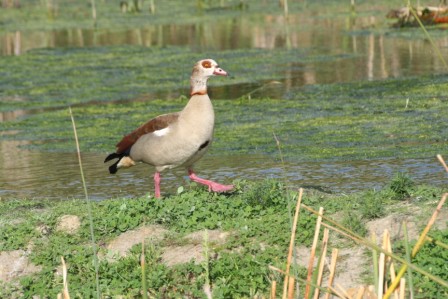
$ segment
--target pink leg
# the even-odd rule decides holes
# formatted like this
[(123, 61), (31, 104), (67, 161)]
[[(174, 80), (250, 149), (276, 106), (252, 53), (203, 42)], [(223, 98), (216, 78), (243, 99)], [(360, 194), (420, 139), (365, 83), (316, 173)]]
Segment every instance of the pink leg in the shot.
[(224, 192), (232, 190), (234, 186), (232, 185), (223, 185), (215, 182), (200, 178), (201, 177), (196, 176), (196, 175), (192, 169), (189, 169), (188, 172), (189, 172), (189, 176), (191, 180), (204, 185), (208, 186), (209, 191), (220, 192)]
[(155, 198), (160, 198), (160, 173), (158, 172), (157, 171), (154, 175), (155, 194)]

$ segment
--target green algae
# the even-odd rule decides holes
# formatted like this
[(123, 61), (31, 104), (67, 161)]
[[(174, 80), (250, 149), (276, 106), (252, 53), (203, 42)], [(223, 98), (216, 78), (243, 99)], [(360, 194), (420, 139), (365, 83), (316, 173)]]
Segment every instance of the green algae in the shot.
[[(399, 79), (360, 83), (323, 85), (304, 88), (288, 100), (261, 98), (256, 99), (218, 100), (213, 101), (217, 118), (214, 144), (211, 151), (211, 155), (254, 154), (264, 154), (278, 157), (278, 149), (274, 139), (274, 134), (279, 138), (284, 156), (291, 161), (339, 160), (385, 158), (416, 158), (431, 157), (445, 150), (448, 142), (446, 135), (448, 128), (446, 121), (447, 104), (446, 91), (446, 75), (416, 78)], [(176, 100), (151, 100), (125, 103), (95, 104), (73, 108), (78, 130), (82, 151), (106, 152), (113, 150), (115, 144), (121, 137), (149, 119), (159, 114), (180, 110), (186, 103), (186, 98), (182, 97)], [(36, 141), (28, 147), (41, 150), (60, 151), (73, 151), (73, 136), (67, 108), (38, 114), (17, 122), (0, 123), (1, 130), (20, 130), (18, 135), (3, 135), (2, 139), (22, 139)]]
[[(107, 47), (64, 49), (44, 49), (34, 50), (18, 57), (3, 57), (0, 61), (0, 75), (4, 78), (0, 83), (0, 111), (57, 107), (97, 101), (102, 102), (133, 99), (147, 93), (154, 98), (160, 93), (170, 93), (188, 90), (190, 70), (196, 61), (205, 57), (211, 57), (218, 61), (222, 67), (235, 75), (230, 78), (209, 81), (211, 86), (251, 83), (284, 78), (291, 61), (305, 63), (339, 58), (339, 56), (308, 54), (301, 50), (289, 50), (281, 49), (273, 51), (259, 49), (205, 52), (199, 53), (184, 47), (162, 47), (117, 46)], [(26, 99), (26, 101), (15, 101), (17, 97)]]

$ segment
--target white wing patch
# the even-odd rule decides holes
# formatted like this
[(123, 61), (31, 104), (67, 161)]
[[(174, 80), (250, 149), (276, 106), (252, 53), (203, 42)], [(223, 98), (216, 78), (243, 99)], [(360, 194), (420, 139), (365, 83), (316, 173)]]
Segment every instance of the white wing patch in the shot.
[(160, 137), (166, 135), (169, 131), (169, 127), (166, 127), (166, 128), (159, 130), (154, 131), (153, 134)]

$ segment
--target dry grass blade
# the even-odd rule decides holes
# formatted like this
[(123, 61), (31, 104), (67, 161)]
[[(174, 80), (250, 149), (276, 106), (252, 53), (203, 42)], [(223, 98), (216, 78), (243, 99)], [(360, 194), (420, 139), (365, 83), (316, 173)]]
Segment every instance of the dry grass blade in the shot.
[(357, 293), (355, 297), (355, 299), (362, 299), (365, 292), (365, 289), (367, 289), (363, 286), (359, 288)]
[(68, 286), (67, 273), (67, 269), (65, 261), (63, 257), (61, 256), (62, 269), (63, 281), (63, 290), (62, 295), (60, 294), (58, 294), (58, 298), (69, 299), (70, 299), (69, 291)]
[[(442, 197), (437, 207), (425, 228), (419, 238), (413, 249), (411, 254), (411, 258), (415, 257), (417, 253), (423, 245), (427, 234), (433, 225), (442, 207), (446, 200), (448, 193), (445, 193)], [(396, 278), (388, 289), (384, 296), (384, 299), (388, 299), (392, 293), (398, 285), (400, 281), (407, 269), (407, 264), (404, 264), (401, 268)], [(444, 285), (446, 286), (446, 281)]]
[[(375, 290), (379, 289), (378, 288), (379, 280), (378, 282), (379, 274), (379, 269), (378, 260), (379, 262), (378, 255), (378, 251), (374, 249), (372, 249), (373, 264), (374, 276), (374, 282)], [(373, 230), (371, 233), (371, 242), (374, 244), (378, 243), (377, 242), (376, 238), (376, 234)]]
[(443, 158), (439, 153), (437, 156), (437, 158), (444, 168), (446, 172), (448, 172), (448, 168), (447, 164), (446, 164), (444, 159)]
[(292, 229), (291, 234), (289, 249), (285, 273), (284, 283), (283, 294), (282, 298), (285, 299), (287, 295), (288, 284), (288, 280), (290, 269), (292, 257), (294, 246), (294, 242), (295, 238), (298, 219), (302, 198), (303, 193), (303, 189), (301, 188), (300, 188), (296, 207), (294, 217)]
[(295, 281), (294, 277), (291, 277), (290, 275), (288, 282), (288, 293), (287, 298), (289, 299), (293, 299), (294, 295), (294, 289)]
[(434, 42), (432, 38), (426, 29), (417, 13), (414, 9), (409, 3), (408, 5), (409, 11), (410, 11), (418, 23), (422, 30), (423, 30), (426, 37), (430, 43), (432, 47), (437, 54), (439, 58), (443, 64), (446, 70), (447, 68), (448, 70), (448, 65), (444, 57), (439, 48)]
[(89, 223), (91, 240), (93, 251), (93, 257), (95, 269), (97, 294), (97, 299), (100, 299), (101, 295), (99, 280), (99, 264), (97, 254), (97, 250), (94, 232), (93, 226), (93, 222), (92, 209), (87, 190), (83, 169), (80, 149), (77, 132), (76, 126), (71, 107), (69, 107), (69, 111), (72, 123), (77, 152), (79, 166), (80, 168), (80, 173), (83, 185), (85, 195), (85, 199), (87, 203), (87, 206), (89, 218)]
[[(321, 286), (322, 279), (326, 256), (328, 242), (329, 236), (329, 230), (325, 227), (324, 231), (322, 243), (322, 251), (319, 264), (318, 274), (317, 278), (316, 285)], [(319, 297), (320, 289), (316, 287), (314, 295), (314, 299), (318, 299)]]
[(399, 297), (400, 299), (404, 299), (405, 297), (405, 287), (406, 287), (405, 283), (405, 279), (403, 278), (400, 279), (400, 284)]
[[(404, 259), (394, 254), (391, 254), (381, 248), (367, 239), (363, 238), (355, 233), (343, 227), (332, 219), (328, 217), (322, 216), (324, 220), (328, 221), (338, 227), (341, 227), (341, 229), (332, 226), (322, 222), (322, 225), (354, 241), (359, 244), (383, 253), (390, 256), (394, 259), (418, 272), (423, 275), (445, 287), (448, 287), (448, 282), (411, 263), (409, 263)], [(319, 215), (319, 213), (306, 205), (302, 204), (305, 209), (316, 215)], [(444, 195), (445, 198), (448, 194), (448, 193)]]
[(330, 297), (330, 293), (329, 291), (333, 284), (335, 273), (336, 265), (338, 254), (338, 249), (336, 248), (334, 248), (332, 252), (332, 255), (330, 267), (330, 273), (328, 281), (328, 290), (325, 295), (324, 299), (329, 299)]
[(347, 292), (340, 284), (336, 284), (336, 286), (339, 290), (339, 294), (343, 295), (339, 297), (343, 298), (347, 298), (351, 299), (350, 295)]
[(382, 295), (384, 291), (384, 286), (385, 262), (385, 255), (382, 251), (380, 254), (379, 261), (379, 268), (378, 287), (377, 291), (378, 297), (378, 298), (382, 298)]
[[(330, 290), (331, 294), (337, 296), (341, 298), (344, 298), (344, 296), (339, 292), (332, 287), (329, 287), (325, 288), (312, 284), (312, 286), (316, 288), (320, 288), (322, 292), (328, 292), (328, 288)], [(267, 267), (271, 270), (283, 275), (286, 275), (285, 271), (282, 270), (274, 266), (270, 265)], [(296, 281), (300, 282), (304, 284), (307, 282), (305, 281), (307, 280), (296, 277), (295, 276)]]
[[(406, 221), (404, 221), (403, 224), (404, 241), (405, 253), (405, 257), (407, 262), (411, 263), (411, 249), (410, 247), (408, 233)], [(408, 277), (409, 291), (410, 299), (414, 299), (414, 289), (413, 278), (411, 269), (408, 268), (407, 271)]]
[(318, 241), (320, 230), (321, 225), (322, 221), (323, 209), (324, 208), (320, 207), (319, 212), (319, 216), (318, 216), (316, 225), (315, 230), (314, 237), (312, 245), (310, 258), (308, 267), (307, 278), (307, 283), (304, 298), (309, 298), (309, 297), (311, 290), (311, 282), (314, 263), (314, 259)]
[(436, 245), (448, 250), (448, 244), (443, 243), (428, 236), (426, 236), (425, 239), (427, 241), (431, 243), (437, 244)]
[(140, 260), (142, 275), (142, 297), (143, 299), (147, 299), (148, 297), (147, 292), (146, 275), (145, 248), (145, 243), (143, 239), (142, 241), (142, 251), (141, 255)]
[(276, 297), (276, 282), (274, 279), (271, 284), (271, 290), (270, 299), (275, 299)]

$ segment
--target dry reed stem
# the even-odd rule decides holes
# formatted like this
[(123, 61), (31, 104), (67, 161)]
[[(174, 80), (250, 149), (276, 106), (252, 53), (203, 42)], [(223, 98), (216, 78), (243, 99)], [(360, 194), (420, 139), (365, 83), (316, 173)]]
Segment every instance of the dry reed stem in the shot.
[(427, 237), (426, 235), (425, 240), (431, 243), (433, 243), (443, 248), (448, 250), (448, 244), (443, 243), (428, 236)]
[(330, 297), (330, 293), (329, 291), (332, 286), (334, 280), (336, 265), (338, 254), (338, 249), (336, 248), (335, 247), (332, 251), (332, 255), (330, 267), (330, 273), (328, 281), (328, 286), (327, 290), (328, 290), (325, 295), (324, 299), (329, 299)]
[(337, 283), (336, 286), (339, 290), (341, 295), (342, 292), (342, 297), (340, 298), (345, 298), (352, 299), (350, 295), (347, 292), (341, 285)]
[(443, 158), (439, 153), (437, 156), (437, 158), (444, 168), (447, 173), (448, 171), (448, 167)]
[[(332, 226), (325, 223), (322, 223), (323, 226), (327, 227), (352, 240), (359, 244), (375, 250), (381, 252), (385, 253), (385, 255), (390, 255), (394, 259), (416, 271), (436, 282), (443, 286), (448, 287), (448, 282), (442, 279), (411, 263), (409, 263), (404, 259), (394, 254), (389, 253), (367, 239), (364, 238), (345, 228), (330, 218), (325, 216), (322, 216), (323, 219), (337, 226), (342, 228), (343, 230), (337, 228)], [(306, 205), (302, 204), (302, 207), (314, 214), (319, 216), (319, 213)], [(448, 193), (444, 194), (445, 198), (448, 194)]]
[[(345, 297), (343, 295), (332, 287), (328, 287), (326, 288), (320, 287), (314, 284), (311, 285), (314, 287), (319, 288), (324, 292), (328, 292), (328, 290), (334, 294), (332, 295), (336, 295), (341, 298)], [(278, 273), (282, 275), (286, 275), (285, 271), (278, 268), (274, 266), (270, 265), (268, 265), (268, 267), (269, 269)], [(295, 277), (295, 280), (296, 278), (297, 282), (300, 282), (304, 284), (306, 283), (306, 280), (304, 279), (299, 278)]]
[(329, 289), (340, 298), (344, 299), (347, 298), (346, 295), (345, 295), (333, 287), (328, 287), (328, 289)]
[[(427, 224), (414, 247), (411, 254), (411, 258), (415, 257), (417, 253), (423, 245), (427, 234), (435, 222), (437, 217), (440, 212), (442, 207), (446, 200), (448, 193), (445, 193), (442, 197), (437, 206), (436, 209)], [(385, 294), (384, 299), (388, 299), (399, 283), (401, 278), (402, 278), (407, 269), (407, 265), (403, 264), (396, 278), (392, 283)]]
[(364, 286), (361, 286), (358, 290), (357, 294), (355, 295), (355, 299), (362, 299), (363, 296), (366, 289)]
[[(60, 298), (66, 299), (70, 299), (69, 291), (68, 289), (67, 270), (66, 264), (64, 259), (61, 255), (62, 268), (63, 282), (63, 290), (62, 295)], [(61, 294), (58, 294), (58, 299), (60, 295)]]
[(296, 207), (294, 217), (292, 229), (291, 234), (289, 249), (285, 273), (284, 283), (283, 294), (282, 299), (286, 299), (287, 293), (288, 284), (288, 280), (290, 269), (292, 257), (294, 246), (295, 237), (297, 225), (299, 213), (303, 193), (303, 189), (301, 188), (300, 188)]
[(420, 18), (417, 13), (414, 9), (410, 4), (410, 1), (408, 1), (408, 6), (409, 10), (412, 14), (416, 20), (426, 36), (432, 47), (439, 57), (445, 67), (445, 69), (448, 69), (448, 65), (444, 58), (444, 57), (439, 48), (434, 42), (431, 36), (426, 29)]
[(294, 287), (295, 281), (294, 277), (290, 276), (289, 278), (288, 285), (288, 299), (293, 299), (294, 295)]
[[(378, 268), (379, 270), (378, 261), (379, 261), (378, 256), (378, 251), (372, 248), (372, 254), (374, 277), (374, 283), (375, 289), (378, 289), (378, 284), (379, 284), (378, 280), (379, 274)], [(377, 244), (376, 235), (376, 234), (373, 230), (371, 233), (371, 240), (373, 244)]]
[(405, 283), (405, 279), (403, 278), (400, 279), (399, 295), (399, 299), (404, 299), (405, 297), (405, 287), (406, 287)]
[(378, 286), (377, 293), (378, 299), (381, 299), (384, 291), (384, 281), (385, 263), (385, 255), (382, 251), (380, 254), (379, 263), (379, 269)]
[(309, 298), (311, 286), (311, 282), (314, 263), (314, 259), (317, 245), (322, 221), (323, 209), (323, 207), (319, 207), (319, 215), (316, 223), (314, 237), (312, 245), (310, 258), (308, 267), (306, 288), (304, 298)]
[[(322, 243), (322, 251), (321, 255), (320, 260), (316, 285), (321, 286), (326, 256), (328, 242), (329, 236), (329, 230), (325, 227), (324, 231)], [(314, 295), (314, 299), (318, 299), (319, 297), (320, 289), (316, 287)]]
[(145, 253), (145, 241), (143, 237), (142, 242), (142, 253), (140, 259), (141, 268), (142, 274), (142, 297), (143, 299), (147, 299), (148, 298), (146, 280), (146, 272)]
[(97, 252), (97, 248), (94, 231), (92, 211), (91, 203), (88, 195), (86, 182), (85, 180), (82, 163), (80, 148), (79, 143), (76, 126), (74, 118), (71, 107), (69, 107), (69, 112), (72, 124), (77, 152), (78, 162), (80, 170), (81, 179), (85, 195), (85, 198), (87, 205), (89, 220), (89, 224), (90, 234), (93, 252), (93, 258), (95, 270), (95, 277), (97, 293), (95, 298), (100, 299), (101, 295), (101, 292), (99, 280), (99, 264)]
[(271, 284), (271, 290), (270, 299), (275, 299), (276, 297), (276, 282), (274, 279)]

